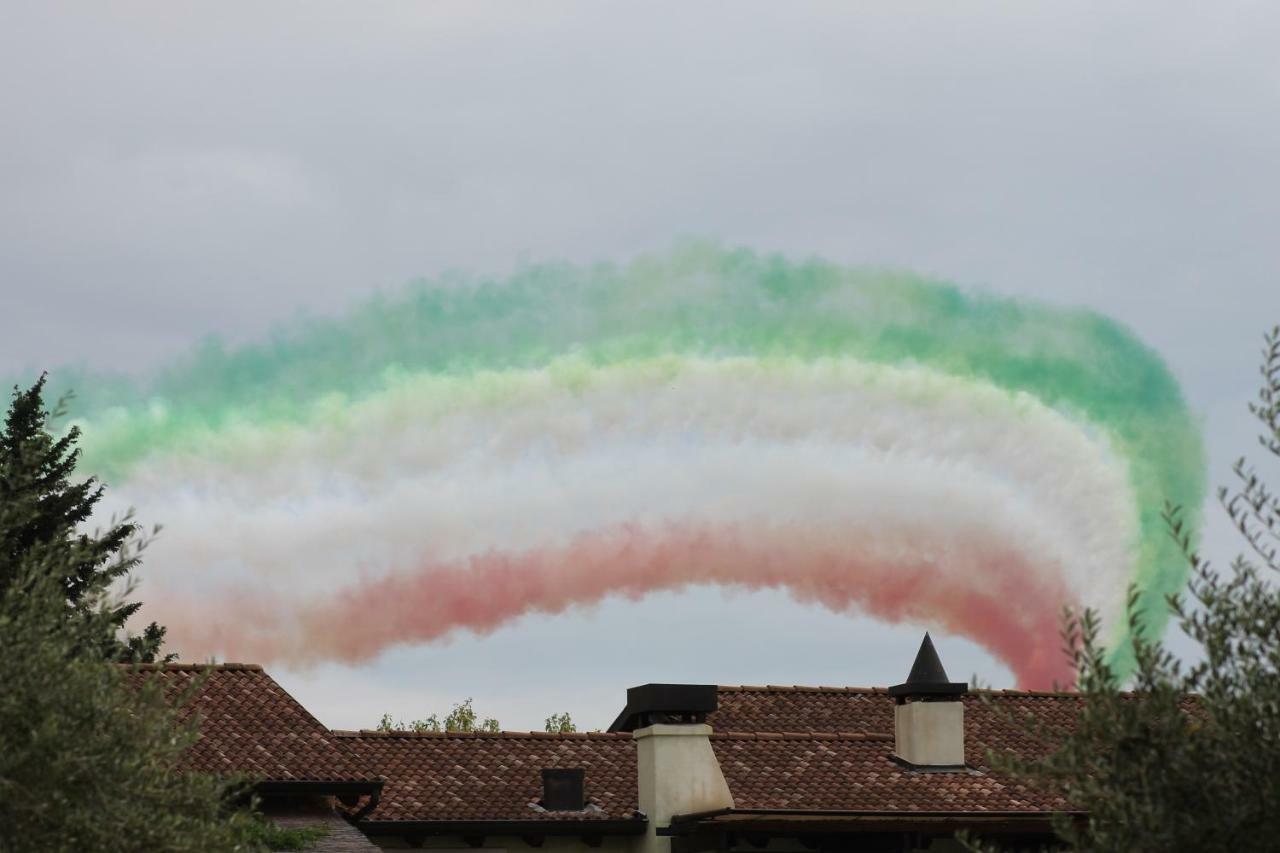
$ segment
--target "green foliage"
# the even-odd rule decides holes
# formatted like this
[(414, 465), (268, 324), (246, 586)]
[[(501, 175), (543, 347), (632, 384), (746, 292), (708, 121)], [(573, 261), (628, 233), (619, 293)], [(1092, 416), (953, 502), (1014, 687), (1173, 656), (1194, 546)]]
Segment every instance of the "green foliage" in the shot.
[(577, 728), (568, 712), (557, 714), (554, 713), (545, 719), (545, 730), (550, 733), (565, 733), (576, 732)]
[(244, 822), (240, 832), (240, 839), (254, 849), (262, 849), (272, 851), (304, 851), (310, 849), (322, 838), (329, 834), (329, 830), (326, 826), (282, 827), (258, 813), (254, 813), (251, 819)]
[[(1180, 662), (1156, 638), (1144, 636), (1136, 592), (1131, 594), (1128, 610), (1136, 669), (1127, 693), (1101, 645), (1095, 613), (1068, 614), (1064, 635), (1085, 701), (1075, 729), (1061, 732), (1036, 719), (1024, 720), (1030, 732), (1060, 746), (1042, 761), (1020, 761), (993, 753), (991, 763), (1036, 785), (1056, 788), (1088, 815), (1087, 820), (1058, 819), (1055, 830), (1074, 849), (1097, 851), (1273, 851), (1280, 834), (1280, 589), (1275, 572), (1280, 572), (1280, 501), (1255, 468), (1242, 459), (1234, 467), (1235, 488), (1219, 490), (1220, 502), (1248, 548), (1224, 575), (1199, 554), (1177, 507), (1165, 506), (1165, 524), (1193, 570), (1185, 595), (1170, 597), (1169, 604), (1183, 632), (1202, 649), (1203, 658), (1187, 666)], [(1259, 398), (1249, 409), (1262, 425), (1260, 444), (1269, 454), (1280, 458), (1280, 326), (1266, 336)], [(988, 849), (971, 841), (972, 849)]]
[(61, 586), (48, 577), (20, 577), (0, 595), (0, 710), (0, 851), (227, 851), (257, 849), (238, 835), (245, 815), (228, 811), (228, 804), (238, 791), (228, 781), (177, 771), (177, 761), (196, 735), (192, 727), (179, 724), (157, 688), (130, 689), (124, 684), (125, 666), (103, 662), (92, 640), (113, 625), (111, 610), (97, 615), (90, 609), (83, 619), (67, 623)]
[(194, 723), (180, 724), (157, 684), (139, 687), (126, 684), (129, 666), (111, 661), (153, 657), (164, 631), (155, 625), (141, 637), (119, 640), (120, 627), (138, 606), (107, 599), (107, 587), (136, 564), (141, 547), (131, 522), (114, 523), (105, 534), (88, 536), (76, 532), (103, 493), (93, 482), (73, 484), (75, 429), (56, 442), (49, 434), (38, 385), (16, 395), (0, 436), (0, 814), (0, 851), (245, 851), (261, 849), (248, 835), (249, 812), (232, 807), (245, 793), (239, 781), (179, 771), (179, 760), (196, 736)]
[(80, 530), (103, 495), (103, 487), (93, 478), (76, 482), (73, 473), (81, 452), (76, 447), (81, 432), (74, 426), (61, 439), (49, 432), (50, 423), (62, 413), (61, 404), (52, 414), (45, 406), (42, 396), (45, 380), (43, 376), (25, 392), (14, 388), (12, 401), (0, 431), (0, 590), (24, 590), (23, 585), (46, 576), (55, 578), (62, 591), (67, 619), (100, 628), (98, 637), (79, 631), (81, 639), (96, 647), (103, 658), (120, 661), (151, 661), (157, 658), (165, 630), (153, 622), (139, 635), (120, 639), (126, 621), (142, 606), (138, 602), (117, 601), (109, 607), (105, 624), (96, 617), (104, 593), (114, 582), (124, 579), (137, 564), (147, 541), (137, 538), (138, 528), (128, 517), (113, 521), (106, 530), (88, 534)]
[(409, 722), (399, 721), (394, 722), (389, 714), (384, 714), (377, 725), (377, 730), (382, 731), (449, 732), (488, 732), (495, 733), (502, 730), (498, 720), (491, 718), (479, 718), (472, 706), (472, 698), (467, 698), (462, 702), (454, 705), (452, 711), (441, 720), (436, 714)]
[[(454, 706), (452, 711), (442, 719), (436, 714), (409, 722), (395, 721), (390, 714), (384, 714), (379, 721), (376, 728), (380, 731), (451, 732), (500, 732), (501, 727), (498, 721), (492, 718), (479, 718), (472, 706), (472, 699), (468, 698)], [(574, 732), (578, 730), (569, 712), (550, 715), (544, 722), (545, 730), (550, 733), (563, 733)]]

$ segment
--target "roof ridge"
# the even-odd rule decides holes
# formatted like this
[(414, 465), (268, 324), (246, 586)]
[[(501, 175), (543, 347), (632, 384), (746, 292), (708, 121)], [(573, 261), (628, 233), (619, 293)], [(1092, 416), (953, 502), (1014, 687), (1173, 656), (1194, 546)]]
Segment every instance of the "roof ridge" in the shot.
[(1068, 698), (1079, 698), (1082, 694), (1077, 691), (1059, 690), (1038, 690), (1005, 688), (1001, 689), (991, 688), (970, 688), (969, 695), (979, 695), (1025, 697)]
[(887, 694), (887, 687), (827, 686), (781, 685), (717, 685), (717, 690), (727, 692), (784, 692), (817, 693)]
[[(717, 685), (717, 691), (724, 692), (795, 693), (835, 693), (865, 695), (889, 695), (886, 687), (778, 685)], [(1064, 690), (1036, 690), (1009, 688), (970, 688), (969, 695), (999, 695), (1019, 697), (1043, 697), (1076, 698), (1081, 695), (1078, 691)]]
[(714, 740), (779, 740), (786, 741), (809, 740), (852, 741), (863, 742), (886, 742), (894, 740), (892, 734), (877, 732), (825, 732), (819, 731), (787, 732), (736, 731), (713, 732), (710, 737)]
[(632, 740), (631, 732), (557, 732), (533, 731), (511, 731), (505, 730), (496, 732), (482, 731), (465, 732), (396, 730), (340, 730), (334, 729), (329, 732), (336, 737), (349, 738), (382, 737), (399, 737), (433, 739), (495, 739), (598, 740)]
[(237, 671), (260, 672), (264, 671), (262, 666), (258, 664), (232, 662), (216, 663), (172, 662), (154, 662), (152, 663), (118, 663), (120, 667), (133, 670), (146, 671), (188, 672), (225, 671)]
[[(1067, 690), (1033, 690), (1011, 689), (971, 688), (968, 695), (1002, 695), (1014, 697), (1047, 698), (1070, 698), (1075, 699), (1084, 698), (1084, 694), (1079, 691)], [(1124, 690), (1116, 694), (1122, 697), (1135, 697), (1140, 695), (1140, 691)], [(1183, 699), (1199, 699), (1201, 694), (1194, 692), (1187, 692), (1183, 694)]]

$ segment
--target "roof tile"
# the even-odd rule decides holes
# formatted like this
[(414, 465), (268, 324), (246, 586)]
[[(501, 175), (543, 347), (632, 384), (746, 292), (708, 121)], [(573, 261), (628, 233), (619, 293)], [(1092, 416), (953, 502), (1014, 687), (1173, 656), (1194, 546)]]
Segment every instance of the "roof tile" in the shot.
[[(894, 699), (882, 688), (822, 688), (817, 691), (772, 687), (724, 686), (718, 688), (718, 709), (708, 715), (707, 721), (717, 731), (865, 732), (890, 735), (894, 729)], [(1080, 709), (1080, 697), (1077, 693), (1000, 690), (971, 692), (965, 696), (966, 761), (973, 767), (986, 767), (986, 749), (1011, 750), (1027, 759), (1048, 753), (1054, 744), (1037, 739), (1007, 718), (1031, 714), (1054, 727), (1071, 727)], [(984, 696), (991, 699), (991, 706), (982, 700)]]
[(180, 721), (199, 715), (199, 738), (189, 751), (185, 762), (187, 769), (220, 774), (246, 774), (262, 781), (366, 782), (378, 779), (349, 747), (327, 729), (257, 665), (228, 663), (224, 664), (150, 664), (125, 666), (126, 680), (135, 685), (159, 683), (166, 699), (175, 705), (190, 692), (191, 696), (177, 711)]
[(763, 735), (713, 734), (711, 743), (734, 798), (736, 809), (787, 809), (833, 811), (1023, 812), (1039, 813), (1069, 808), (1064, 800), (982, 770), (954, 772), (922, 772), (909, 769), (892, 760), (893, 740), (887, 736), (812, 734)]
[[(372, 821), (558, 820), (624, 819), (635, 816), (638, 801), (635, 749), (630, 733), (431, 733), (366, 731), (333, 733), (370, 764), (373, 770), (387, 778), (378, 807), (365, 818)], [(542, 768), (579, 768), (585, 769), (585, 795), (590, 808), (580, 812), (547, 812), (538, 805), (542, 795)]]

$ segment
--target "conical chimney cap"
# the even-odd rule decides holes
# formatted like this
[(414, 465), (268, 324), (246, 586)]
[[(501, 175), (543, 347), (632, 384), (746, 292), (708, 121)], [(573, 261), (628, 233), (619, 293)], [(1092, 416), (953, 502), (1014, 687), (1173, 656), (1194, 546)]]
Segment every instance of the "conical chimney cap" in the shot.
[(959, 696), (967, 692), (967, 684), (963, 683), (950, 682), (929, 634), (926, 632), (906, 682), (890, 687), (888, 691), (890, 695), (901, 698)]

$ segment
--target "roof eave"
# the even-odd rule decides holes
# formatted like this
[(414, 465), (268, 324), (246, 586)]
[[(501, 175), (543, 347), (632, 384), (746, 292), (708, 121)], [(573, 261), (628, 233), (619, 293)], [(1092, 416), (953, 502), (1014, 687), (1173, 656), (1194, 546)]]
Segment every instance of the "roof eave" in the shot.
[(482, 820), (361, 820), (356, 825), (367, 835), (400, 835), (501, 836), (536, 835), (577, 836), (628, 836), (644, 834), (649, 821), (643, 817), (619, 819), (596, 819), (574, 820), (567, 819), (517, 820), (502, 819)]
[(765, 809), (728, 808), (704, 812), (676, 815), (671, 818), (669, 827), (658, 829), (659, 834), (677, 835), (689, 832), (700, 826), (741, 824), (753, 821), (783, 823), (906, 823), (964, 824), (969, 825), (989, 823), (1040, 825), (1049, 823), (1057, 815), (1061, 814), (1076, 818), (1084, 817), (1087, 813), (1078, 811), (929, 811)]
[(256, 782), (253, 786), (254, 791), (260, 795), (331, 795), (335, 796), (357, 794), (373, 795), (381, 793), (385, 780), (377, 780), (267, 780)]

